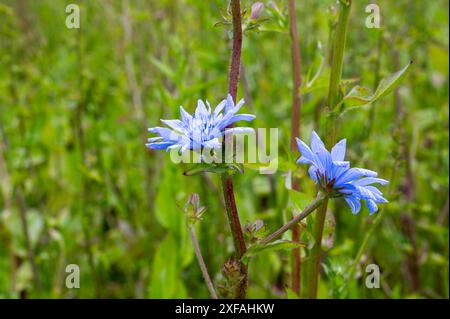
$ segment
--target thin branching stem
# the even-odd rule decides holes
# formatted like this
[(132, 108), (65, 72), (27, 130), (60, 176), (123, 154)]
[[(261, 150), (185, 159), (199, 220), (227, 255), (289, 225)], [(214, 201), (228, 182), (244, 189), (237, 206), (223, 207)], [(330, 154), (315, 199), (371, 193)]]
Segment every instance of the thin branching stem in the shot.
[(240, 0), (231, 0), (232, 21), (233, 25), (233, 37), (232, 52), (229, 83), (228, 92), (232, 97), (235, 102), (236, 100), (238, 87), (240, 67), (241, 62), (242, 40), (242, 27), (240, 5)]
[(294, 217), (287, 223), (281, 227), (276, 231), (269, 235), (259, 243), (265, 245), (277, 238), (290, 229), (291, 229), (301, 221), (311, 214), (313, 212), (327, 199), (325, 195), (321, 193), (319, 193), (315, 200), (308, 205), (302, 212)]
[(201, 252), (198, 240), (196, 235), (195, 228), (193, 225), (189, 227), (190, 236), (191, 238), (193, 243), (196, 256), (204, 279), (206, 283), (211, 296), (214, 299), (218, 299), (217, 293), (216, 292), (212, 281), (210, 277), (205, 263)]

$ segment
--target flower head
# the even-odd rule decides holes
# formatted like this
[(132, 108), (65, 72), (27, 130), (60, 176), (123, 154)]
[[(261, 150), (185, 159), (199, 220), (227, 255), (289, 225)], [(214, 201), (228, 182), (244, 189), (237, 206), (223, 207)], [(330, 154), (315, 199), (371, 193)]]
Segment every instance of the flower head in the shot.
[(297, 162), (301, 164), (311, 164), (308, 171), (310, 176), (329, 196), (336, 197), (344, 197), (344, 198), (354, 214), (358, 213), (361, 207), (360, 201), (364, 200), (371, 214), (378, 210), (377, 203), (386, 203), (387, 201), (379, 190), (371, 184), (379, 184), (384, 185), (388, 183), (387, 180), (376, 178), (377, 173), (370, 170), (359, 168), (351, 168), (349, 161), (344, 161), (346, 150), (346, 139), (340, 141), (332, 148), (331, 153), (326, 149), (324, 144), (316, 133), (313, 131), (310, 142), (311, 148), (302, 141), (297, 138), (297, 143), (301, 156)]
[(253, 128), (226, 128), (239, 120), (252, 121), (256, 116), (248, 114), (236, 114), (244, 104), (244, 100), (239, 101), (237, 105), (234, 104), (232, 97), (228, 95), (227, 99), (220, 102), (213, 112), (207, 100), (205, 104), (202, 100), (198, 100), (198, 105), (195, 111), (192, 115), (188, 113), (180, 105), (181, 120), (176, 119), (172, 120), (160, 120), (168, 127), (157, 127), (149, 128), (148, 131), (152, 133), (159, 134), (160, 136), (148, 139), (147, 147), (151, 149), (165, 149), (168, 151), (179, 148), (182, 154), (187, 150), (218, 149), (223, 147), (219, 139), (225, 134), (234, 133), (240, 133), (253, 131)]

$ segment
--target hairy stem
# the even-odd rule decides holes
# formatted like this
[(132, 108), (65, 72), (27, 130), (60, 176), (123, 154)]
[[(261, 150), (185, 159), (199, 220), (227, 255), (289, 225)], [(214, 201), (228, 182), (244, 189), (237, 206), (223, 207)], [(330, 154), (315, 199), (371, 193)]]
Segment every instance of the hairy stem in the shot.
[(189, 226), (189, 230), (191, 238), (193, 243), (196, 256), (202, 273), (204, 279), (206, 283), (211, 296), (214, 299), (218, 299), (218, 297), (216, 291), (215, 291), (213, 283), (210, 277), (205, 263), (201, 252), (197, 237), (195, 231), (195, 227), (193, 226)]
[(231, 0), (232, 21), (233, 25), (233, 36), (232, 53), (230, 71), (229, 83), (228, 92), (232, 97), (234, 101), (236, 101), (238, 85), (241, 60), (242, 42), (242, 27), (240, 5), (240, 0)]
[[(246, 251), (246, 246), (238, 213), (234, 196), (233, 181), (231, 176), (227, 174), (222, 174), (221, 179), (223, 192), (228, 219), (234, 243), (236, 254), (236, 259), (239, 261)], [(229, 85), (228, 92), (236, 103), (240, 67), (242, 44), (242, 29), (240, 5), (240, 0), (231, 0), (231, 5), (233, 25), (233, 39), (231, 63), (230, 72)], [(240, 270), (241, 280), (236, 290), (236, 298), (245, 298), (248, 282), (247, 266), (240, 262)], [(233, 136), (226, 136), (225, 139), (229, 138)]]
[(221, 177), (221, 178), (225, 201), (225, 205), (230, 226), (233, 238), (236, 254), (237, 259), (240, 259), (244, 254), (246, 250), (246, 246), (238, 213), (235, 200), (232, 181), (231, 176), (224, 174)]
[[(329, 89), (327, 106), (328, 112), (326, 122), (326, 130), (325, 134), (326, 140), (326, 144), (328, 148), (335, 144), (337, 135), (338, 121), (336, 106), (342, 98), (342, 94), (340, 85), (342, 77), (345, 45), (346, 44), (347, 30), (352, 0), (340, 0), (340, 9), (338, 21), (336, 28), (331, 55), (331, 70), (329, 84)], [(321, 245), (325, 220), (329, 200), (325, 200), (318, 212), (314, 223), (313, 230), (315, 242), (308, 265), (308, 298), (317, 298), (317, 289), (320, 271)]]
[(326, 201), (326, 197), (323, 193), (319, 193), (315, 200), (308, 205), (302, 212), (294, 217), (287, 223), (281, 227), (276, 231), (269, 235), (259, 243), (265, 245), (277, 238), (290, 229), (294, 227), (302, 220), (312, 213), (315, 210), (323, 203)]
[[(300, 136), (300, 123), (301, 101), (299, 92), (301, 84), (301, 57), (299, 44), (299, 40), (295, 10), (295, 0), (289, 0), (289, 14), (291, 43), (291, 49), (293, 72), (292, 106), (291, 123), (291, 149), (296, 150), (296, 140), (295, 138)], [(298, 295), (300, 295), (301, 279), (301, 255), (300, 248), (295, 248), (292, 253), (292, 265), (291, 282), (292, 290)], [(300, 241), (300, 227), (297, 225), (292, 228), (292, 239), (295, 243)], [(293, 190), (299, 190), (299, 184), (298, 180), (294, 180), (292, 186)]]

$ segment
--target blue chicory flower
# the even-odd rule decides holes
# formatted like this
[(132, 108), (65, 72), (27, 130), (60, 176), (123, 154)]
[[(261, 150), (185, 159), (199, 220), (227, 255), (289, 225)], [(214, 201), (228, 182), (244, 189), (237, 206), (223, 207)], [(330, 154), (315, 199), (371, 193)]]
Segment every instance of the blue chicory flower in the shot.
[(387, 180), (376, 178), (377, 173), (370, 170), (359, 168), (351, 168), (349, 161), (344, 161), (346, 150), (346, 139), (341, 140), (332, 148), (331, 153), (326, 149), (324, 144), (315, 131), (311, 136), (310, 147), (301, 140), (297, 138), (297, 143), (301, 156), (297, 162), (300, 164), (311, 164), (308, 171), (311, 178), (326, 192), (333, 197), (343, 197), (351, 209), (354, 214), (358, 213), (361, 207), (360, 201), (364, 200), (371, 214), (378, 210), (377, 203), (387, 203), (388, 201), (384, 198), (382, 193), (373, 184), (379, 184), (384, 185), (388, 183)]
[(236, 106), (230, 94), (227, 99), (220, 102), (213, 112), (207, 100), (205, 104), (202, 100), (198, 100), (198, 105), (193, 115), (187, 113), (180, 105), (181, 120), (160, 120), (169, 128), (161, 127), (157, 127), (149, 128), (148, 131), (160, 135), (159, 137), (149, 138), (146, 146), (151, 149), (165, 149), (168, 151), (179, 148), (182, 154), (187, 150), (218, 149), (222, 147), (220, 139), (225, 134), (235, 133), (235, 134), (253, 131), (253, 129), (245, 127), (226, 128), (237, 121), (252, 121), (256, 116), (248, 114), (236, 114), (244, 104), (244, 100), (240, 100)]

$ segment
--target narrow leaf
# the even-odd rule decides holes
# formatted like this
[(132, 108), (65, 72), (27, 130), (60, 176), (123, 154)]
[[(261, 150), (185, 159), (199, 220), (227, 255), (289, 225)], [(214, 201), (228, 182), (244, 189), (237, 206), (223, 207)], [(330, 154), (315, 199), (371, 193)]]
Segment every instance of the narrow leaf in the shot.
[(344, 98), (339, 105), (345, 103), (345, 107), (353, 107), (362, 106), (373, 103), (378, 100), (385, 96), (391, 92), (396, 88), (406, 75), (412, 63), (412, 60), (409, 64), (399, 71), (382, 80), (379, 84), (375, 92), (372, 94), (370, 90), (364, 87), (360, 86), (355, 86)]
[(243, 261), (246, 262), (251, 258), (258, 254), (262, 252), (274, 251), (283, 250), (290, 250), (303, 246), (303, 244), (285, 240), (278, 240), (265, 245), (259, 244), (257, 243), (249, 247), (248, 249), (242, 258)]

